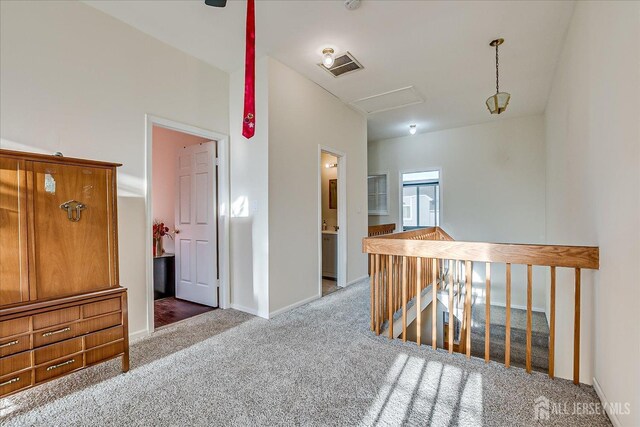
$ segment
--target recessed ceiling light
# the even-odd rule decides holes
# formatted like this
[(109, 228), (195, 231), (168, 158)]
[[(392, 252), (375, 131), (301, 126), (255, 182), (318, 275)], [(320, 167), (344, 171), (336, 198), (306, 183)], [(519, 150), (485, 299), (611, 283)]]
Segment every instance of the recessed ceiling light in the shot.
[(417, 126), (416, 124), (413, 124), (409, 125), (409, 133), (412, 135), (416, 134), (417, 130)]

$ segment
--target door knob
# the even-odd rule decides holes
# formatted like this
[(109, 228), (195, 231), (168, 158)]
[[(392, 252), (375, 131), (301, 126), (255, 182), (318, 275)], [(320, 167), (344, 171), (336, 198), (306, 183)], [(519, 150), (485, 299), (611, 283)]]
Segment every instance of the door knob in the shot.
[(175, 234), (179, 234), (180, 232), (180, 230), (176, 228), (174, 230)]

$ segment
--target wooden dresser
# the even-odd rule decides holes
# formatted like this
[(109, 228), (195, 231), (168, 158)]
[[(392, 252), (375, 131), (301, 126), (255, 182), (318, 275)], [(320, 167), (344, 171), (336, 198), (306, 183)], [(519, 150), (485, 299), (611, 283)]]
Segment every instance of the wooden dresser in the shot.
[(129, 370), (129, 357), (126, 290), (118, 283), (116, 168), (119, 164), (11, 151), (0, 149), (0, 398), (83, 368), (117, 357), (122, 356), (122, 370)]

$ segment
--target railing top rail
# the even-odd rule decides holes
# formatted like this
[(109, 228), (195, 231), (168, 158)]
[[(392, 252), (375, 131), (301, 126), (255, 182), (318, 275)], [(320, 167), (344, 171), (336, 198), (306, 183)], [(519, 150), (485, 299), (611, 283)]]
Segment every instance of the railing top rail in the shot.
[[(396, 233), (391, 235), (367, 238), (363, 239), (363, 252), (373, 254), (460, 260), (480, 262), (494, 262), (576, 268), (599, 269), (599, 247), (574, 246), (472, 242), (445, 240), (422, 240), (405, 237), (407, 233)], [(415, 231), (421, 231), (425, 234), (430, 232), (424, 229)]]
[(381, 224), (368, 226), (368, 231), (369, 237), (383, 235), (392, 233), (395, 229), (396, 225), (395, 223), (391, 223), (387, 224)]
[(426, 227), (428, 228), (414, 229), (416, 230), (405, 231), (387, 234), (385, 235), (375, 236), (375, 238), (388, 239), (414, 239), (414, 238), (438, 232), (438, 227)]

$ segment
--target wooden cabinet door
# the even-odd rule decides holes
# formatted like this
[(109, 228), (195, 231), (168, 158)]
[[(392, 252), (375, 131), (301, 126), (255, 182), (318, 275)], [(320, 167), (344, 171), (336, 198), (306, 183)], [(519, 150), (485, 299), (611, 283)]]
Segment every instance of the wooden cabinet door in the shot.
[(19, 303), (29, 301), (29, 287), (27, 265), (27, 226), (26, 203), (26, 184), (25, 161), (0, 157), (0, 306)]
[[(118, 285), (115, 249), (116, 242), (114, 170), (106, 168), (63, 165), (33, 161), (31, 178), (29, 185), (33, 200), (29, 213), (33, 239), (31, 269), (31, 281), (35, 281), (35, 291), (37, 299), (46, 299), (110, 288)], [(66, 203), (73, 205), (81, 202), (85, 207), (79, 211), (73, 209), (69, 212), (60, 206)]]

